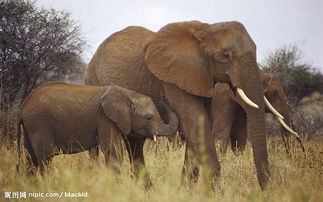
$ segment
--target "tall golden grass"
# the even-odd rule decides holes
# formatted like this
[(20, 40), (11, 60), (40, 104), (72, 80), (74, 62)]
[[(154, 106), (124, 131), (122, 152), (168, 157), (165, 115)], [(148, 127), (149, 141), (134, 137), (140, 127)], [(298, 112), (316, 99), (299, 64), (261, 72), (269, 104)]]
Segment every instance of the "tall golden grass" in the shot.
[[(147, 141), (145, 145), (145, 155), (147, 168), (154, 185), (150, 190), (144, 191), (141, 180), (136, 182), (130, 177), (130, 166), (126, 157), (122, 167), (121, 180), (117, 181), (111, 171), (106, 167), (102, 155), (98, 162), (91, 162), (86, 152), (76, 154), (55, 156), (52, 163), (45, 176), (41, 177), (38, 173), (34, 176), (26, 176), (24, 163), (19, 174), (16, 170), (17, 156), (16, 149), (11, 149), (1, 146), (0, 151), (0, 190), (1, 194), (0, 201), (5, 200), (4, 196), (5, 192), (26, 192), (27, 196), (23, 201), (35, 201), (34, 197), (28, 197), (31, 192), (55, 193), (70, 192), (87, 192), (87, 196), (76, 200), (97, 201), (155, 201), (159, 202), (172, 201), (177, 202), (182, 201), (186, 202), (195, 201), (199, 202), (204, 201), (287, 201), (293, 202), (302, 201), (323, 201), (323, 149), (322, 142), (303, 140), (306, 148), (305, 155), (296, 143), (292, 145), (292, 154), (287, 156), (280, 139), (270, 138), (268, 144), (268, 149), (271, 168), (271, 182), (265, 191), (260, 190), (256, 177), (252, 155), (252, 150), (250, 144), (241, 155), (237, 156), (230, 151), (224, 156), (220, 156), (222, 174), (215, 189), (211, 190), (206, 187), (202, 180), (192, 187), (180, 186), (181, 171), (184, 159), (184, 146), (178, 150), (172, 150), (168, 151), (164, 145), (160, 146), (156, 152), (151, 150), (153, 142)], [(67, 197), (53, 199), (57, 201), (75, 201), (75, 198)], [(39, 201), (48, 201), (50, 198), (38, 198)]]

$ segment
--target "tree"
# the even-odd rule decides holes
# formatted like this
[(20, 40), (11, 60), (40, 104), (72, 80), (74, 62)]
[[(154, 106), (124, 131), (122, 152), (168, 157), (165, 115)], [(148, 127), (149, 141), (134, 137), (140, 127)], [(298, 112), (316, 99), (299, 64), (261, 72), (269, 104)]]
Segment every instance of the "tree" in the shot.
[(306, 62), (302, 62), (302, 54), (299, 47), (296, 45), (293, 45), (281, 48), (280, 48), (273, 52), (268, 55), (268, 56), (262, 64), (260, 64), (261, 69), (265, 72), (271, 72), (276, 74), (280, 80), (285, 91), (288, 100), (291, 105), (295, 105), (305, 96), (307, 96), (316, 91), (322, 94), (323, 92), (323, 75), (316, 69)]
[(69, 13), (52, 9), (48, 10), (42, 8), (38, 8), (35, 3), (28, 0), (0, 0), (0, 93), (1, 97), (0, 102), (1, 110), (7, 111), (12, 105), (15, 100), (20, 100), (25, 97), (36, 87), (44, 82), (56, 80), (63, 80), (74, 71), (78, 71), (79, 67), (84, 66), (81, 56), (85, 43), (80, 32), (80, 28), (75, 21), (71, 20)]

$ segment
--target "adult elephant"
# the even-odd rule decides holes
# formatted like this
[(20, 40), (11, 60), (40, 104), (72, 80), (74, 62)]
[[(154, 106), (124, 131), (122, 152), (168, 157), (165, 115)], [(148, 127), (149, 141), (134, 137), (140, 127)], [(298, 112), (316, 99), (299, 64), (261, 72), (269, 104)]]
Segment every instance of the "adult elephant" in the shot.
[[(247, 113), (248, 120), (247, 129), (252, 143), (255, 165), (260, 186), (263, 190), (268, 182), (269, 172), (265, 127), (263, 92), (260, 73), (256, 59), (256, 46), (243, 25), (238, 22), (227, 22), (208, 24), (197, 21), (188, 21), (168, 24), (155, 33), (141, 27), (128, 27), (110, 36), (100, 45), (88, 66), (85, 77), (86, 85), (102, 85), (115, 84), (147, 95), (151, 97), (159, 110), (161, 109), (159, 101), (164, 95), (179, 117), (181, 130), (186, 135), (186, 146), (184, 166), (182, 179), (195, 180), (198, 175), (198, 168), (200, 164), (206, 165), (211, 172), (204, 178), (211, 180), (220, 174), (220, 165), (215, 151), (214, 138), (211, 134), (211, 126), (208, 114), (210, 107), (214, 88), (214, 83), (219, 82), (228, 83), (235, 96), (242, 96), (246, 102), (241, 103)], [(129, 143), (134, 150), (134, 163), (143, 165), (145, 160), (140, 158), (144, 141), (135, 141)], [(200, 138), (201, 134), (206, 138)], [(160, 110), (161, 115), (165, 114)]]
[[(242, 107), (238, 103), (242, 101), (235, 97), (227, 84), (216, 84), (212, 104), (211, 116), (212, 118), (212, 133), (215, 137), (215, 139), (221, 141), (221, 145), (220, 149), (221, 153), (225, 153), (230, 141), (231, 143), (231, 147), (234, 152), (243, 151), (245, 148), (247, 141), (247, 133), (246, 126), (247, 120), (246, 113)], [(265, 97), (269, 102), (265, 101), (265, 112), (274, 114), (278, 119), (282, 127), (282, 136), (287, 152), (289, 152), (288, 134), (295, 135), (304, 152), (304, 147), (297, 133), (291, 129), (291, 120), (289, 114), (289, 109), (282, 86), (278, 78), (273, 73), (262, 73), (262, 83)]]

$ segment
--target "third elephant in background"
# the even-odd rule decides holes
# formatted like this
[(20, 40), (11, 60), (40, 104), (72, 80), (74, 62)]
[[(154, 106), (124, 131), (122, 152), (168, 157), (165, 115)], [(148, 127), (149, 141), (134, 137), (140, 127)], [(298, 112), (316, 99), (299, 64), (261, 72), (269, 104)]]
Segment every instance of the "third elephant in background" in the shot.
[[(231, 141), (231, 148), (236, 153), (239, 151), (244, 151), (247, 141), (247, 112), (243, 109), (243, 105), (240, 100), (235, 97), (230, 89), (229, 85), (222, 83), (215, 84), (214, 96), (212, 102), (211, 112), (212, 126), (212, 135), (214, 135), (216, 140), (220, 140), (220, 151), (222, 154), (226, 153), (228, 145)], [(304, 152), (303, 145), (297, 133), (290, 128), (292, 127), (288, 104), (286, 100), (283, 88), (278, 78), (273, 73), (262, 73), (262, 82), (265, 99), (265, 113), (272, 113), (276, 116), (282, 127), (282, 131), (281, 133), (287, 152), (289, 152), (289, 144), (287, 138), (290, 135), (295, 135)]]

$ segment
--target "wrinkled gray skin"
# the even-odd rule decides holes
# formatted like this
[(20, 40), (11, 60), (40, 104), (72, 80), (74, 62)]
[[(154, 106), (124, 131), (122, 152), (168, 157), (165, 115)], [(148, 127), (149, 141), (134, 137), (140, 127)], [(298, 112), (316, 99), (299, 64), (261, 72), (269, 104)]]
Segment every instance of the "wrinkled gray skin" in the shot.
[[(151, 97), (164, 120), (168, 120), (158, 102), (165, 96), (180, 120), (180, 129), (185, 136), (186, 144), (184, 167), (182, 175), (182, 181), (194, 182), (198, 178), (200, 165), (207, 166), (210, 171), (205, 177), (206, 181), (210, 182), (220, 174), (220, 167), (215, 148), (214, 139), (211, 135), (211, 123), (209, 119), (209, 113), (215, 82), (223, 82), (228, 83), (233, 91), (238, 87), (242, 89), (252, 101), (259, 105), (258, 109), (250, 107), (244, 103), (241, 104), (248, 116), (247, 128), (252, 144), (256, 170), (259, 183), (263, 190), (266, 186), (270, 175), (269, 170), (266, 139), (263, 94), (260, 72), (256, 60), (256, 46), (243, 25), (238, 22), (229, 22), (210, 24), (195, 21), (168, 24), (155, 33), (141, 27), (129, 27), (115, 33), (102, 42), (90, 62), (86, 71), (85, 80), (86, 85), (105, 85), (114, 84), (131, 89)], [(135, 152), (134, 158), (140, 165), (144, 165), (144, 159), (140, 159), (144, 140), (133, 142), (131, 146)], [(198, 131), (204, 131), (204, 138), (198, 137), (202, 134)], [(197, 120), (204, 120), (203, 123)], [(201, 151), (202, 146), (205, 150)]]
[[(169, 125), (163, 123), (155, 106), (151, 99), (144, 95), (116, 86), (85, 86), (75, 85), (59, 82), (44, 85), (33, 91), (24, 101), (20, 109), (19, 116), (18, 127), (22, 126), (24, 135), (24, 144), (25, 148), (29, 154), (27, 162), (29, 166), (39, 167), (42, 175), (46, 166), (51, 160), (60, 151), (67, 154), (78, 153), (99, 145), (105, 157), (105, 162), (119, 173), (119, 158), (118, 149), (124, 139), (130, 158), (132, 154), (128, 146), (128, 141), (156, 136), (167, 136), (172, 135), (178, 129), (178, 120), (175, 114), (168, 108), (165, 108), (171, 120)], [(20, 156), (20, 135), (21, 131), (18, 130), (18, 153)]]
[[(246, 112), (239, 105), (240, 100), (237, 100), (227, 84), (216, 84), (216, 85), (212, 102), (211, 116), (212, 120), (212, 135), (214, 135), (216, 140), (221, 140), (221, 145), (220, 150), (222, 154), (226, 153), (230, 141), (231, 143), (231, 148), (236, 153), (244, 151), (247, 141), (248, 136), (246, 126), (247, 121)], [(273, 106), (284, 118), (285, 123), (291, 128), (292, 128), (291, 120), (289, 114), (289, 109), (282, 86), (278, 78), (274, 74), (268, 73), (262, 73), (262, 81), (265, 96)], [(289, 145), (288, 138), (291, 134), (283, 127), (281, 127), (281, 135), (286, 148), (286, 152), (289, 153)], [(297, 139), (304, 152), (304, 147), (301, 140), (298, 137)], [(266, 106), (265, 111), (267, 113), (272, 113)]]

